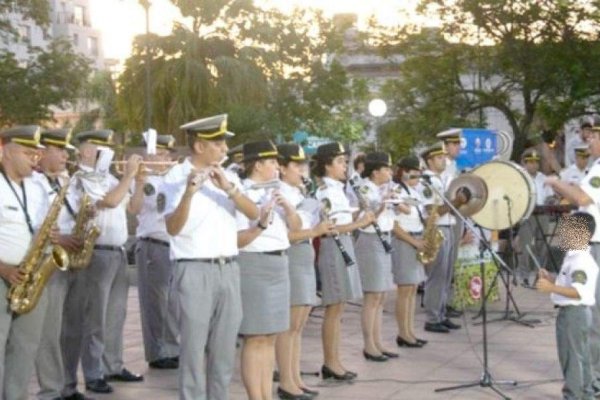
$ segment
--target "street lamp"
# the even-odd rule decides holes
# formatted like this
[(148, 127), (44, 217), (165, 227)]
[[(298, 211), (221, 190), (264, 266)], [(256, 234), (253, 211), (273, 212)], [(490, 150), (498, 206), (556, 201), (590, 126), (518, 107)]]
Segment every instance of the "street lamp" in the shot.
[(152, 120), (152, 108), (151, 85), (151, 74), (150, 65), (151, 61), (150, 48), (150, 41), (149, 10), (152, 3), (148, 0), (139, 0), (139, 2), (145, 10), (146, 30), (145, 69), (145, 94), (146, 99), (145, 106), (146, 110), (145, 117), (146, 117), (145, 126), (146, 132), (151, 128)]
[(375, 127), (374, 127), (376, 138), (375, 143), (379, 149), (379, 138), (378, 129), (380, 124), (381, 118), (386, 114), (387, 110), (387, 105), (384, 100), (380, 99), (374, 99), (369, 102), (368, 109), (370, 115), (374, 117), (375, 121)]

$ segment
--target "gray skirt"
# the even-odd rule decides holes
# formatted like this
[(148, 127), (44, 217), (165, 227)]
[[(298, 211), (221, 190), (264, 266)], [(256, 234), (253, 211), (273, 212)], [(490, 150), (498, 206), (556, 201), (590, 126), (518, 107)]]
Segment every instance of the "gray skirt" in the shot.
[(239, 334), (256, 335), (272, 334), (289, 330), (290, 321), (290, 285), (288, 269), (288, 256), (269, 255), (261, 253), (239, 252), (238, 263), (240, 267), (240, 281), (243, 316)]
[[(360, 232), (355, 242), (355, 251), (359, 268), (363, 292), (384, 292), (393, 288), (392, 267), (392, 263), (391, 254), (385, 252), (385, 250), (377, 234), (371, 233)], [(389, 240), (389, 235), (384, 235), (384, 239)]]
[(393, 251), (392, 254), (392, 271), (395, 285), (417, 285), (426, 280), (426, 275), (423, 265), (416, 260), (417, 251), (415, 248), (406, 242), (393, 237), (392, 242)]
[[(327, 237), (321, 239), (320, 243), (318, 263), (318, 268), (321, 281), (322, 297), (322, 305), (331, 305), (362, 298), (362, 288), (360, 280), (360, 276), (357, 264), (347, 267), (344, 261), (340, 251), (332, 238)], [(340, 239), (343, 245), (350, 256), (356, 263), (356, 258), (352, 239), (350, 235), (341, 235)]]
[(291, 306), (317, 305), (316, 286), (315, 255), (314, 248), (309, 241), (305, 242), (293, 244), (288, 250), (289, 266), (290, 288), (290, 300)]

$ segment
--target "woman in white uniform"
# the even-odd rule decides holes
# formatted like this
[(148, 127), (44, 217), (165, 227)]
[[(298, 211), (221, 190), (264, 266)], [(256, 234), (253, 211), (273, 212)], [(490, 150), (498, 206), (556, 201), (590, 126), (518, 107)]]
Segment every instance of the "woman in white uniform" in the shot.
[(261, 208), (261, 215), (258, 221), (251, 221), (242, 214), (238, 212), (238, 237), (240, 273), (240, 281), (243, 315), (240, 333), (245, 337), (242, 352), (242, 377), (249, 400), (272, 400), (272, 379), (275, 356), (275, 343), (277, 334), (288, 331), (290, 324), (290, 288), (287, 251), (289, 247), (288, 232), (300, 229), (301, 221), (295, 209), (279, 192), (277, 149), (271, 141), (259, 141), (244, 144), (243, 149), (245, 170), (248, 178), (243, 181), (244, 193)]
[[(325, 312), (322, 330), (322, 335), (324, 354), (324, 364), (321, 371), (323, 379), (351, 380), (357, 377), (356, 373), (346, 370), (343, 365), (340, 358), (339, 349), (341, 325), (341, 319), (346, 301), (362, 298), (362, 290), (358, 268), (356, 264), (348, 266), (344, 260), (341, 250), (332, 236), (324, 236), (320, 242), (318, 262), (318, 266), (322, 287), (322, 303), (325, 307)], [(356, 260), (351, 234), (354, 230), (371, 224), (375, 218), (373, 212), (366, 212), (360, 219), (354, 220), (354, 213), (358, 210), (351, 207), (344, 189), (344, 183), (347, 171), (347, 152), (341, 143), (335, 142), (319, 146), (315, 155), (314, 174), (320, 178), (322, 184), (316, 192), (316, 197), (327, 209), (327, 218), (335, 221), (336, 230), (339, 234), (339, 242), (352, 259)]]
[(302, 221), (301, 230), (289, 232), (288, 237), (291, 243), (288, 253), (290, 285), (290, 329), (286, 332), (279, 334), (276, 345), (276, 355), (280, 376), (278, 394), (281, 399), (306, 399), (315, 397), (319, 392), (307, 388), (302, 379), (300, 372), (301, 341), (303, 328), (308, 319), (310, 311), (317, 304), (316, 287), (315, 252), (311, 240), (331, 232), (333, 228), (332, 222), (319, 222), (318, 213), (318, 202), (313, 198), (306, 198), (303, 177), (307, 171), (307, 161), (302, 147), (296, 144), (283, 144), (278, 146), (281, 183), (280, 192), (296, 209)]
[(397, 190), (399, 198), (409, 209), (405, 212), (397, 212), (394, 226), (392, 244), (393, 248), (392, 259), (394, 282), (397, 286), (396, 317), (398, 328), (398, 335), (396, 339), (398, 346), (418, 348), (423, 347), (427, 342), (416, 337), (414, 331), (414, 321), (417, 286), (426, 279), (424, 267), (417, 259), (417, 252), (423, 249), (424, 242), (422, 238), (423, 228), (423, 219), (422, 212), (419, 207), (422, 202), (421, 194), (416, 190), (421, 174), (418, 157), (409, 156), (402, 159), (397, 163), (399, 168), (396, 176), (398, 184)]
[(389, 190), (392, 176), (391, 161), (389, 154), (382, 152), (366, 153), (364, 170), (361, 175), (363, 179), (357, 189), (357, 197), (363, 208), (373, 211), (377, 216), (378, 232), (372, 224), (357, 230), (358, 235), (355, 244), (355, 250), (358, 262), (363, 292), (363, 304), (361, 316), (361, 322), (364, 342), (363, 355), (369, 361), (381, 362), (398, 357), (397, 353), (385, 350), (381, 342), (382, 314), (386, 291), (393, 289), (392, 268), (392, 260), (390, 252), (390, 235), (394, 222), (394, 216), (392, 205), (385, 202), (391, 194)]

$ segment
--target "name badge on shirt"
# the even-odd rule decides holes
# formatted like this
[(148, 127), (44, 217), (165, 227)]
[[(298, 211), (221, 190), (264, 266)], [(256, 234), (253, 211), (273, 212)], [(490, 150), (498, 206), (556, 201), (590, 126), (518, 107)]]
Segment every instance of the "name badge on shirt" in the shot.
[(7, 205), (4, 207), (12, 211), (18, 211), (18, 208), (14, 206), (8, 205)]

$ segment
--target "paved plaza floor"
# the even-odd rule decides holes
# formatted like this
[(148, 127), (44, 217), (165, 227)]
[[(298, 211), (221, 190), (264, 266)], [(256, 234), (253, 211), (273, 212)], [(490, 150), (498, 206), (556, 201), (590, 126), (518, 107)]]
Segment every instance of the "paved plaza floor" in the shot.
[[(325, 382), (316, 376), (305, 376), (306, 382), (320, 391), (319, 400), (334, 400), (405, 399), (409, 400), (464, 399), (468, 400), (500, 398), (490, 389), (474, 388), (435, 394), (434, 389), (479, 380), (482, 370), (482, 327), (474, 325), (473, 312), (468, 312), (461, 322), (463, 329), (447, 334), (431, 334), (423, 331), (424, 313), (419, 308), (416, 325), (418, 336), (430, 342), (423, 349), (398, 349), (394, 342), (396, 327), (393, 312), (394, 293), (389, 293), (384, 318), (384, 340), (391, 350), (395, 348), (400, 352), (400, 358), (382, 363), (367, 362), (362, 355), (362, 337), (360, 327), (360, 305), (349, 305), (344, 315), (341, 352), (346, 367), (358, 373), (358, 379), (352, 384)], [(498, 385), (512, 399), (535, 400), (560, 399), (561, 380), (555, 345), (555, 312), (547, 296), (529, 289), (515, 288), (514, 293), (519, 308), (526, 313), (525, 319), (537, 319), (541, 321), (532, 328), (509, 321), (493, 322), (488, 324), (490, 372), (495, 380), (517, 380), (517, 386)], [(129, 293), (128, 312), (125, 330), (125, 362), (131, 371), (145, 373), (144, 383), (114, 384), (115, 392), (110, 395), (93, 395), (98, 400), (158, 400), (177, 399), (177, 371), (149, 370), (143, 355), (139, 308), (136, 288), (132, 286)], [(322, 359), (320, 332), (322, 309), (317, 308), (308, 322), (304, 336), (302, 371), (315, 374), (321, 367)], [(231, 400), (239, 400), (247, 398), (240, 380), (239, 365), (231, 387)], [(490, 319), (497, 318), (504, 305), (501, 300), (490, 304)], [(32, 381), (32, 394), (36, 389)]]

